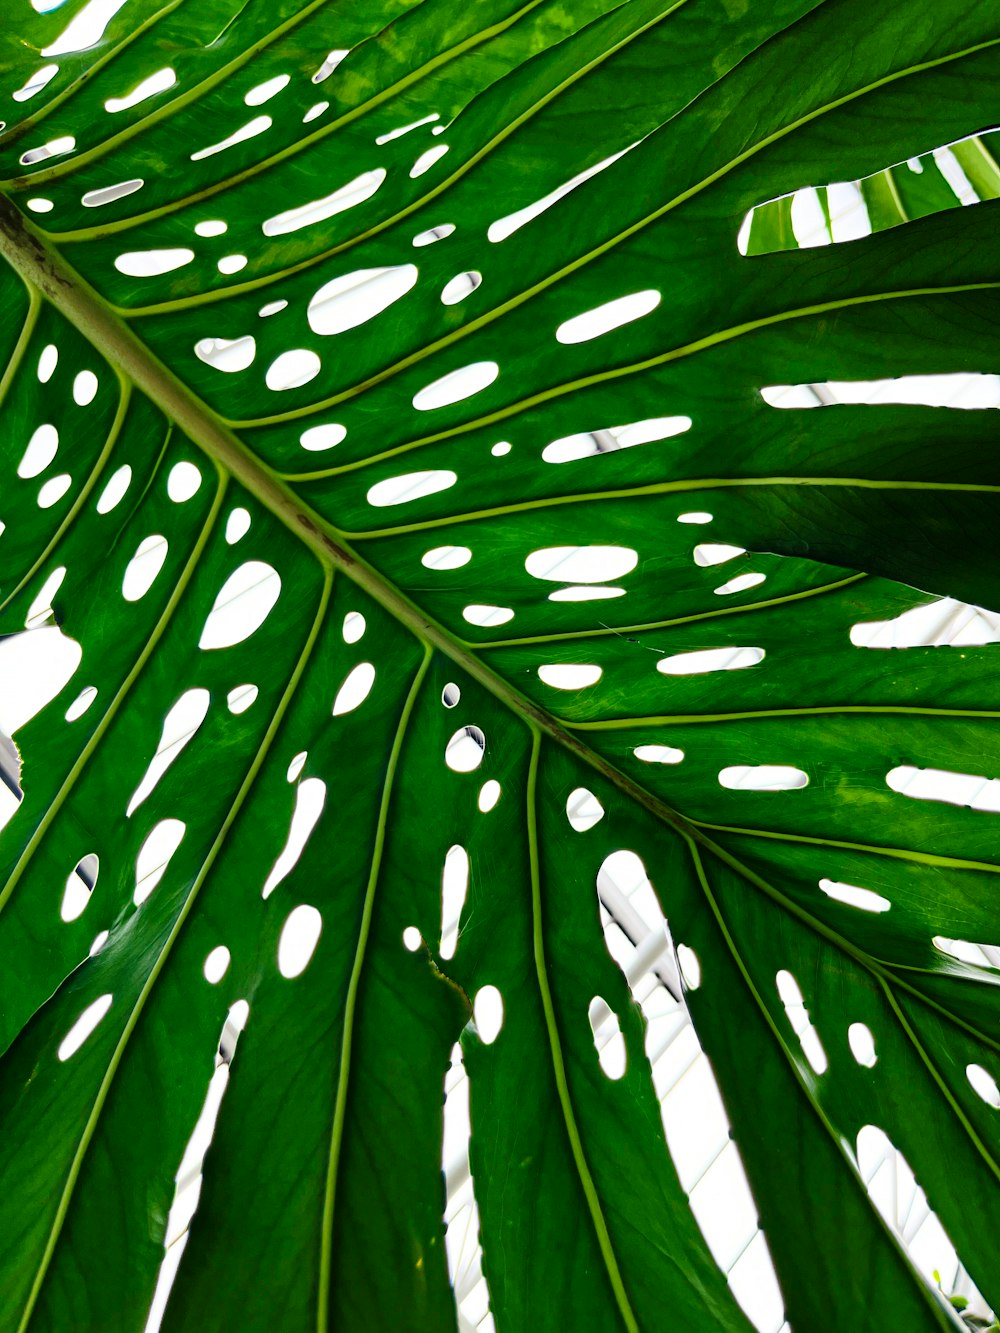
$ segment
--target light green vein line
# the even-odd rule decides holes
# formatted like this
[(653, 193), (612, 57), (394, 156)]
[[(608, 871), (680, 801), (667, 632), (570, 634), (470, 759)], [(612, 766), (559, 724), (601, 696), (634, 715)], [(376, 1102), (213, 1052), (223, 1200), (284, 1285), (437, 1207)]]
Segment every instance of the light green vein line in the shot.
[(142, 651), (109, 705), (107, 710), (70, 770), (61, 787), (49, 805), (0, 894), (0, 912), (4, 909), (24, 871), (67, 798), (111, 724), (149, 659), (176, 611), (208, 541), (222, 504), (228, 478), (220, 473), (220, 480), (210, 512), (169, 599)]
[(995, 1177), (1000, 1181), (1000, 1165), (983, 1142), (954, 1095), (949, 1084), (943, 1077), (903, 1012), (885, 978), (880, 977), (880, 984), (888, 1002), (903, 1030), (957, 1118), (977, 1151)]
[[(768, 476), (755, 478), (704, 478), (651, 484), (639, 487), (547, 497), (399, 526), (358, 532), (344, 529), (344, 535), (354, 542), (437, 528), (448, 525), (560, 506), (619, 499), (681, 493), (692, 491), (772, 486), (834, 487), (879, 490), (909, 490), (934, 492), (987, 493), (1000, 494), (1000, 485), (982, 485), (970, 483), (931, 482), (835, 477)], [(999, 283), (986, 285), (1000, 288)]]
[[(736, 966), (753, 998), (764, 1021), (774, 1036), (807, 1103), (811, 1107), (830, 1136), (838, 1152), (851, 1169), (850, 1174), (869, 1206), (873, 1223), (883, 1234), (896, 1254), (910, 1270), (910, 1262), (900, 1242), (877, 1209), (873, 1207), (855, 1162), (845, 1148), (844, 1139), (832, 1123), (823, 1107), (804, 1079), (797, 1063), (750, 975), (709, 884), (697, 847), (686, 837), (699, 882), (719, 930)], [(930, 1307), (938, 1325), (945, 1328), (952, 1328), (951, 1323), (928, 1284), (918, 1280), (916, 1286)]]
[[(545, 0), (530, 0), (512, 15), (474, 34), (434, 57), (396, 82), (312, 133), (281, 150), (233, 175), (181, 198), (144, 213), (99, 226), (51, 234), (58, 243), (73, 242), (111, 235), (160, 218), (237, 186), (322, 140), (423, 79), (439, 68), (510, 28)], [(185, 307), (202, 304), (213, 296), (217, 299), (255, 288), (293, 273), (318, 261), (314, 257), (279, 273), (200, 296), (186, 298), (181, 304)], [(167, 302), (142, 310), (169, 310), (176, 303)], [(84, 155), (63, 164), (63, 171), (79, 165)], [(101, 153), (107, 152), (113, 145), (110, 140), (98, 147)], [(326, 0), (315, 0), (306, 13), (323, 5)], [(256, 54), (252, 48), (238, 63), (242, 63)], [(183, 99), (178, 99), (163, 110), (174, 110)], [(279, 28), (268, 41), (273, 41), (283, 33)], [(218, 77), (224, 76), (233, 67), (227, 67)], [(194, 89), (190, 96), (196, 96), (202, 89)], [(12, 184), (17, 187), (23, 184), (19, 179)], [(135, 315), (139, 310), (120, 312)]]
[[(820, 107), (769, 135), (654, 211), (537, 283), (432, 345), (434, 350), (457, 341), (507, 313), (590, 262), (600, 257), (712, 185), (761, 151), (820, 117), (891, 83), (977, 53), (1000, 43), (998, 38), (894, 73)], [(312, 410), (323, 410), (366, 389), (372, 382), (388, 378), (404, 365), (412, 364), (412, 357), (397, 365), (388, 367), (376, 377), (313, 405)], [(358, 243), (394, 224), (403, 216), (404, 212), (313, 258), (309, 263), (317, 263)], [(464, 173), (465, 167), (444, 180), (435, 191), (428, 192), (420, 201), (421, 208)], [(305, 265), (298, 265), (256, 281), (257, 287), (286, 278)], [(289, 419), (302, 412), (291, 412), (266, 419), (276, 421)], [(142, 313), (160, 308), (151, 306), (143, 309)]]
[(28, 570), (7, 596), (0, 601), (0, 613), (12, 600), (31, 580), (57, 547), (76, 520), (93, 489), (102, 475), (105, 466), (116, 444), (127, 413), (131, 392), (130, 382), (118, 373), (119, 401), (114, 418), (104, 445), (77, 497), (57, 529), (41, 553)]
[(884, 846), (756, 828), (720, 825), (688, 817), (688, 822), (697, 830), (708, 830), (719, 833), (726, 833), (742, 837), (750, 837), (834, 848), (840, 850), (857, 851), (936, 867), (982, 871), (992, 874), (1000, 874), (1000, 865), (992, 863)]
[(329, 1326), (329, 1310), (332, 1268), (332, 1246), (339, 1164), (346, 1118), (355, 1015), (385, 841), (391, 795), (398, 762), (407, 728), (432, 656), (432, 647), (427, 643), (422, 661), (415, 675), (402, 710), (387, 765), (383, 786), (370, 872), (364, 900), (355, 956), (346, 996), (338, 1081), (326, 1176), (320, 1245), (317, 1321), (317, 1333), (327, 1333)]
[[(198, 100), (229, 76), (259, 55), (325, 4), (327, 0), (313, 0), (307, 6), (218, 70), (176, 97), (165, 102), (109, 138), (69, 159), (29, 175), (23, 175), (0, 183), (0, 188), (13, 190), (37, 187), (69, 174), (114, 150), (143, 131), (170, 117), (194, 101)], [(116, 56), (137, 37), (173, 10), (182, 0), (174, 1), (149, 19), (116, 48), (92, 66), (59, 97), (39, 110), (37, 119), (49, 112), (81, 83), (90, 81), (101, 67)], [(79, 230), (80, 237), (102, 235), (119, 228), (114, 224), (99, 225)], [(18, 137), (30, 120), (15, 128), (8, 138)], [(58, 234), (60, 240), (74, 238), (75, 233)], [(0, 143), (7, 142), (0, 136)]]
[[(420, 210), (469, 172), (499, 145), (565, 91), (654, 27), (668, 18), (688, 0), (676, 0), (673, 5), (573, 72), (513, 120), (438, 185), (394, 213), (391, 217), (320, 253), (274, 273), (268, 273), (229, 287), (152, 305), (120, 310), (123, 315), (132, 318), (210, 303), (231, 295), (240, 295), (288, 278), (366, 240)], [(472, 325), (448, 335), (393, 366), (387, 374), (394, 374), (472, 331)], [(338, 121), (330, 122), (314, 135), (287, 150), (292, 153), (329, 133), (356, 115), (349, 113)], [(474, 323), (490, 322), (506, 309), (506, 303)], [(382, 374), (348, 392), (353, 395), (388, 375)], [(77, 233), (58, 234), (58, 240), (77, 239)], [(508, 22), (515, 21), (532, 8), (533, 4), (527, 6)], [(249, 170), (254, 173), (268, 165), (269, 161)], [(360, 110), (377, 103), (374, 99)], [(618, 0), (618, 7), (624, 8), (623, 0)]]
[(713, 714), (691, 714), (655, 715), (585, 722), (563, 721), (563, 725), (578, 731), (612, 731), (639, 728), (781, 718), (838, 715), (861, 715), (882, 716), (887, 715), (916, 716), (1000, 720), (1000, 710), (970, 710), (898, 705), (830, 705), (793, 708), (752, 710)]
[[(64, 88), (36, 111), (0, 135), (0, 147), (5, 148), (16, 142), (28, 131), (44, 120), (79, 89), (92, 81), (100, 71), (124, 52), (162, 19), (175, 10), (184, 0), (171, 0), (165, 6), (137, 26), (116, 46), (97, 58)], [(33, 186), (42, 183), (56, 173), (79, 165), (81, 159), (88, 161), (94, 152), (85, 152), (71, 162), (47, 169), (19, 179)], [(123, 136), (114, 136), (116, 141)]]
[(831, 583), (789, 594), (760, 601), (729, 606), (662, 621), (578, 631), (568, 631), (555, 634), (496, 640), (474, 644), (476, 650), (495, 650), (519, 646), (556, 643), (564, 641), (646, 633), (723, 617), (753, 612), (830, 593), (871, 577), (866, 573), (857, 573)]
[(125, 1025), (99, 1089), (72, 1162), (43, 1254), (17, 1332), (26, 1333), (60, 1235), (84, 1161), (113, 1082), (128, 1044), (138, 1024), (148, 999), (161, 973), (264, 760), (305, 668), (322, 624), (332, 585), (332, 571), (325, 571), (323, 589), (318, 610), (305, 645), (252, 763), (165, 942), (143, 986)]
[(541, 896), (541, 880), (538, 847), (536, 786), (541, 743), (541, 733), (532, 726), (532, 748), (527, 785), (526, 802), (531, 881), (534, 960), (550, 1048), (555, 1082), (573, 1157), (593, 1223), (601, 1253), (624, 1324), (629, 1333), (639, 1333), (639, 1326), (627, 1295), (595, 1185), (588, 1165), (572, 1105), (556, 1016), (548, 980), (545, 956)]
[(41, 306), (41, 295), (34, 285), (24, 280), (28, 296), (28, 305), (20, 333), (0, 382), (0, 406), (4, 402), (21, 365), (26, 351), (34, 332)]

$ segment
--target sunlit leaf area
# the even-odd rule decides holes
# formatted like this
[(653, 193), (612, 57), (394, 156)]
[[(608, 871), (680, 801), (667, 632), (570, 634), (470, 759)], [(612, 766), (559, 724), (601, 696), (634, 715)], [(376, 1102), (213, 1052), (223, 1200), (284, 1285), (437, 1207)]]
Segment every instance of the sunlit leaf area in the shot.
[(0, 38), (0, 1333), (872, 1333), (998, 1328), (1000, 1207), (1000, 2), (978, 0), (5, 0)]

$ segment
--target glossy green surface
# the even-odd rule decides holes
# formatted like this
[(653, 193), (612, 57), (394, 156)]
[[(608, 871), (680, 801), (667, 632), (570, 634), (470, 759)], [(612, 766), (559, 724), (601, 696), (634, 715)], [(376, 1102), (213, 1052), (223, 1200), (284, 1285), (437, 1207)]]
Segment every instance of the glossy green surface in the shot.
[[(1000, 1078), (1000, 973), (944, 954), (933, 939), (999, 942), (1000, 813), (899, 794), (885, 779), (900, 764), (1000, 779), (998, 644), (882, 650), (854, 646), (850, 630), (948, 595), (998, 611), (996, 411), (911, 405), (771, 407), (762, 387), (998, 370), (999, 178), (988, 132), (1000, 119), (1000, 5), (914, 0), (877, 7), (859, 0), (531, 0), (313, 0), (131, 0), (84, 51), (40, 57), (85, 5), (73, 0), (44, 15), (16, 0), (0, 20), (0, 182), (29, 228), (2, 219), (0, 291), (0, 634), (18, 634), (47, 578), (64, 567), (52, 614), (83, 660), (59, 696), (19, 732), (24, 800), (0, 840), (0, 1329), (142, 1331), (158, 1277), (177, 1169), (203, 1102), (229, 1006), (249, 1003), (164, 1330), (368, 1332), (453, 1329), (441, 1165), (443, 1081), (457, 1040), (471, 1081), (471, 1159), (490, 1306), (498, 1332), (750, 1328), (694, 1217), (665, 1143), (638, 1010), (603, 938), (595, 879), (606, 856), (626, 848), (642, 857), (674, 939), (696, 951), (703, 979), (687, 1003), (718, 1080), (794, 1333), (959, 1326), (870, 1204), (854, 1160), (858, 1130), (874, 1124), (900, 1149), (985, 1300), (1000, 1301), (1000, 1113), (969, 1085), (970, 1063)], [(281, 594), (258, 630), (230, 648), (197, 647), (218, 591), (249, 560), (276, 570)], [(788, 194), (858, 180), (873, 235), (799, 250)], [(636, 551), (608, 600), (550, 601), (570, 581), (527, 572), (532, 551), (592, 544)], [(371, 319), (329, 334), (309, 300), (335, 278), (415, 265), (412, 285)], [(173, 705), (192, 688), (210, 692), (206, 719), (134, 812), (125, 815)], [(667, 417), (691, 419), (680, 433), (555, 464), (541, 457), (554, 440)], [(556, 328), (603, 303), (651, 289), (662, 297), (651, 313), (585, 342), (560, 343)], [(261, 890), (287, 839), (297, 788), (325, 782), (324, 809), (295, 866), (265, 899)], [(440, 956), (442, 864), (454, 844), (467, 848), (472, 871), (455, 957)], [(184, 836), (152, 894), (134, 902), (138, 849), (161, 819), (183, 820)], [(280, 931), (301, 903), (323, 915), (316, 954), (298, 978), (277, 969)], [(596, 994), (616, 1010), (629, 1057), (623, 1079), (601, 1072), (587, 1014)], [(795, 975), (830, 1065), (811, 1068), (777, 992), (778, 971)], [(413, 398), (452, 370), (496, 362), (493, 382), (453, 405), (415, 409)], [(730, 646), (765, 650), (756, 666), (675, 676), (656, 669), (671, 656)], [(717, 775), (736, 765), (796, 765), (809, 785), (788, 791), (727, 790)], [(381, 508), (367, 498), (377, 482), (433, 470), (455, 475), (446, 488)], [(137, 601), (121, 596), (126, 566), (149, 535), (167, 539), (166, 563)], [(92, 852), (101, 869), (83, 914), (60, 919), (65, 878)], [(466, 774), (445, 765), (447, 742), (466, 725), (485, 733), (483, 762)], [(28, 440), (43, 423), (59, 430), (56, 458), (36, 477), (18, 475)], [(107, 993), (111, 1009), (74, 1057), (55, 1054), (81, 1011)], [(267, 369), (292, 348), (319, 358), (308, 383), (269, 388)], [(470, 1018), (483, 985), (501, 990), (505, 1024), (488, 1046)], [(339, 687), (362, 661), (375, 665), (375, 688), (352, 712), (332, 714)], [(366, 195), (313, 222), (272, 221), (353, 183)], [(166, 249), (191, 255), (158, 277), (119, 271), (119, 256)], [(826, 897), (820, 879), (868, 888), (892, 904), (877, 915)], [(567, 822), (567, 795), (581, 785), (597, 795), (605, 816), (584, 833)], [(201, 339), (246, 340), (242, 369), (222, 371), (194, 351)], [(963, 209), (932, 151), (961, 139), (952, 151), (980, 202)], [(142, 387), (96, 322), (111, 310), (130, 332)], [(166, 66), (177, 83), (125, 110), (105, 108)], [(596, 684), (555, 689), (540, 666), (599, 666)], [(501, 240), (488, 228), (593, 171)], [(875, 1035), (874, 1068), (853, 1059), (846, 1031), (860, 1021)], [(176, 502), (167, 482), (182, 461), (199, 469), (197, 493)], [(428, 569), (420, 558), (442, 545), (469, 548), (464, 566)], [(693, 560), (699, 542), (747, 548), (718, 565)], [(302, 432), (337, 423), (333, 451), (308, 451)], [(36, 253), (56, 276), (41, 293), (21, 278)], [(11, 100), (44, 62), (60, 66), (41, 92)], [(97, 502), (125, 464), (132, 479), (114, 508)], [(232, 962), (214, 985), (202, 965), (220, 944)], [(643, 762), (645, 744), (682, 749), (678, 764)], [(482, 280), (453, 304), (440, 295), (463, 272)], [(462, 615), (471, 604), (513, 612), (482, 626)], [(220, 458), (219, 438), (236, 440), (242, 484)], [(38, 489), (65, 472), (66, 493), (42, 508)], [(69, 135), (74, 149), (32, 162), (31, 151)], [(259, 105), (245, 95), (283, 74), (290, 82)], [(73, 398), (79, 372), (97, 374), (92, 402)], [(237, 714), (226, 695), (247, 683), (259, 694)], [(96, 204), (90, 193), (139, 180), (122, 198)], [(199, 157), (264, 115), (261, 132)], [(64, 714), (86, 686), (98, 694), (73, 722)], [(503, 789), (492, 811), (476, 804), (487, 779)], [(766, 576), (753, 587), (719, 590), (745, 572)], [(328, 51), (349, 55), (317, 84)]]

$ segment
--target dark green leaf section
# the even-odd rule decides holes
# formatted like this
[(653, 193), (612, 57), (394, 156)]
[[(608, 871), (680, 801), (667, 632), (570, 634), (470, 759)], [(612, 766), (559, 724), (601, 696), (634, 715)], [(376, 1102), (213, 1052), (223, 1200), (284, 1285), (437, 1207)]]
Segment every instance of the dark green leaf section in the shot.
[[(158, 1281), (178, 1167), (205, 1100), (227, 1014), (247, 1005), (204, 1175), (165, 1329), (438, 1330), (455, 1327), (441, 1171), (444, 1079), (457, 1042), (472, 1086), (469, 1153), (491, 1311), (499, 1332), (751, 1326), (702, 1235), (666, 1146), (640, 1012), (603, 938), (595, 877), (609, 853), (633, 849), (645, 863), (674, 939), (696, 951), (703, 981), (686, 999), (720, 1089), (793, 1329), (956, 1326), (864, 1194), (857, 1134), (874, 1125), (900, 1150), (984, 1297), (997, 1302), (998, 1112), (972, 1088), (969, 1065), (999, 1075), (996, 971), (957, 961), (934, 940), (996, 941), (997, 813), (897, 793), (886, 776), (902, 764), (998, 779), (996, 644), (880, 650), (855, 646), (850, 631), (948, 595), (996, 608), (993, 414), (912, 406), (774, 409), (760, 395), (770, 385), (996, 371), (996, 172), (983, 131), (996, 123), (1000, 31), (992, 5), (787, 0), (741, 12), (713, 0), (481, 3), (153, 5), (133, 0), (90, 50), (64, 56), (46, 89), (14, 106), (0, 141), (8, 194), (87, 283), (91, 311), (115, 308), (144, 345), (145, 394), (66, 318), (57, 278), (41, 292), (1, 277), (0, 634), (20, 633), (43, 587), (64, 568), (46, 631), (80, 643), (82, 660), (54, 702), (18, 732), (25, 800), (3, 834), (0, 903), (0, 1325), (16, 1330), (141, 1330)], [(875, 235), (793, 253), (789, 194), (838, 180), (860, 181)], [(198, 647), (218, 593), (248, 560), (275, 571), (281, 595), (255, 632), (227, 648)], [(381, 313), (331, 336), (308, 303), (326, 283), (414, 264), (416, 284)], [(130, 814), (169, 710), (193, 688), (210, 695), (206, 719)], [(0, 30), (14, 91), (83, 4)], [(532, 552), (590, 544), (634, 553), (621, 577), (576, 576), (527, 572)], [(598, 337), (559, 342), (562, 323), (609, 301), (653, 289), (657, 308)], [(452, 846), (467, 850), (471, 874), (454, 957), (442, 953), (442, 867)], [(618, 1014), (628, 1059), (619, 1081), (601, 1072), (587, 1013), (596, 994)], [(306, 783), (324, 783), (319, 821), (273, 893), (269, 881)], [(151, 894), (135, 894), (139, 849), (163, 819), (183, 821), (183, 837)], [(299, 976), (278, 967), (284, 923), (302, 905), (323, 919), (314, 957)], [(427, 411), (413, 398), (446, 374), (485, 361), (499, 372), (479, 393)], [(829, 1063), (811, 1068), (776, 988), (780, 971), (794, 975)], [(809, 781), (793, 791), (729, 789), (719, 773), (739, 765), (795, 765)], [(368, 499), (376, 483), (445, 470), (450, 484), (384, 508)], [(165, 561), (142, 596), (122, 597), (129, 564), (151, 537), (166, 541)], [(83, 913), (61, 920), (62, 885), (87, 854), (101, 866)], [(293, 349), (319, 357), (317, 374), (280, 391), (266, 382), (274, 358)], [(226, 374), (194, 352), (201, 340), (254, 339), (246, 367)], [(143, 278), (114, 267), (122, 253), (191, 249), (173, 270)], [(932, 150), (952, 149), (980, 203), (955, 209)], [(480, 767), (457, 773), (445, 762), (449, 741), (467, 726), (486, 736)], [(291, 230), (263, 224), (352, 184), (360, 194)], [(686, 673), (683, 653), (757, 648), (755, 664)], [(568, 793), (582, 785), (600, 797), (604, 818), (581, 834), (566, 819)], [(104, 995), (111, 1007), (75, 1055), (56, 1054), (81, 1012)], [(341, 686), (362, 662), (375, 667), (372, 693), (349, 712), (333, 712)], [(827, 897), (822, 880), (868, 888), (891, 904), (877, 915)], [(250, 491), (212, 457), (220, 424), (234, 426)], [(501, 991), (504, 1026), (487, 1045), (474, 1019), (483, 986)], [(44, 425), (58, 430), (56, 458), (25, 479), (27, 441)], [(178, 82), (129, 109), (105, 107), (169, 64)], [(169, 419), (176, 377), (199, 397), (185, 432)], [(306, 451), (302, 432), (337, 423), (345, 433), (332, 454)], [(852, 1022), (874, 1034), (876, 1064), (858, 1064), (847, 1041)], [(593, 684), (557, 689), (545, 667), (597, 670)], [(180, 463), (198, 468), (198, 490), (179, 500), (170, 481)], [(499, 241), (488, 228), (533, 204), (547, 205)], [(619, 427), (653, 422), (647, 443), (614, 448)], [(68, 135), (75, 149), (22, 164), (21, 154)], [(472, 552), (452, 570), (422, 558), (442, 545)], [(221, 980), (206, 980), (205, 958), (222, 944), (232, 956)], [(542, 451), (570, 436), (580, 456), (555, 464)], [(441, 294), (463, 273), (482, 278), (456, 303)], [(138, 179), (140, 188), (96, 204), (91, 192)], [(668, 765), (635, 753), (645, 745), (684, 751)], [(63, 472), (70, 484), (51, 506), (38, 493)], [(736, 245), (743, 218), (759, 204), (745, 257)], [(199, 157), (261, 116), (260, 132)], [(97, 693), (72, 722), (65, 714), (86, 686)], [(273, 100), (246, 94), (287, 73)], [(500, 783), (498, 803), (480, 809), (484, 782)]]

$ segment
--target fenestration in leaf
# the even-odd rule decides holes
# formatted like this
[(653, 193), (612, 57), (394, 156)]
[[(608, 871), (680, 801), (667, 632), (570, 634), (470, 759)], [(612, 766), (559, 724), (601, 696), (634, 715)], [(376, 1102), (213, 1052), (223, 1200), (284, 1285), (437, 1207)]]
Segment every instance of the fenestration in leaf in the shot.
[[(997, 232), (1000, 6), (947, 0), (556, 3), (241, 0), (34, 7), (20, 0), (0, 22), (6, 125), (0, 133), (0, 398), (0, 672), (10, 672), (21, 631), (55, 623), (83, 654), (64, 690), (18, 732), (24, 796), (0, 843), (0, 1328), (15, 1330), (444, 1330), (847, 1330), (962, 1327), (913, 1241), (916, 1220), (880, 1213), (868, 1144), (884, 1144), (887, 1171), (912, 1171), (979, 1312), (1000, 1300), (998, 913), (996, 540)], [(695, 1062), (721, 1142), (700, 1166), (672, 1140), (681, 1049)], [(442, 1181), (442, 1097), (458, 1043), (469, 1084), (469, 1156)], [(753, 1192), (748, 1231), (723, 1237), (697, 1188), (722, 1157)], [(942, 597), (988, 609), (951, 647), (903, 616)], [(453, 847), (469, 858), (457, 939), (447, 940), (441, 875)], [(206, 1104), (218, 1112), (198, 1196), (188, 1143)], [(609, 1014), (626, 1059), (612, 1078), (594, 1046)], [(472, 1234), (459, 1252), (443, 1218), (460, 1200)], [(843, 240), (838, 181), (865, 224)], [(802, 244), (805, 207), (818, 211), (820, 245)], [(503, 997), (499, 1033), (487, 1023), (487, 987)], [(668, 1028), (677, 1078), (664, 1088)], [(614, 880), (625, 851), (638, 878)]]

